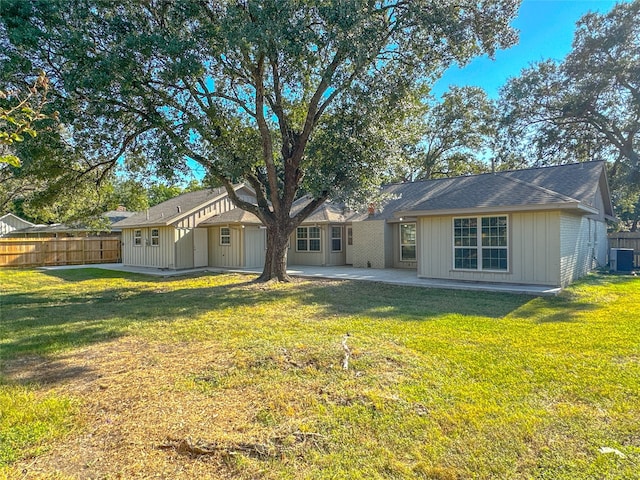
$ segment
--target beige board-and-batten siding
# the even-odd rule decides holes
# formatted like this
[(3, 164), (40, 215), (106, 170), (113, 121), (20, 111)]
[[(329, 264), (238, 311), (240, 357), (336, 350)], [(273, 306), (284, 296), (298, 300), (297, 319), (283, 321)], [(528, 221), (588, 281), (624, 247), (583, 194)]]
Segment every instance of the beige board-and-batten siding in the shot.
[(244, 240), (242, 235), (243, 229), (239, 226), (230, 226), (230, 244), (221, 244), (220, 230), (227, 227), (214, 226), (209, 228), (209, 266), (224, 268), (237, 268), (244, 267), (243, 256)]
[(194, 267), (194, 228), (174, 228), (174, 239), (175, 261), (173, 268), (178, 269), (186, 269)]
[[(172, 227), (145, 227), (143, 228), (124, 228), (122, 231), (122, 258), (123, 264), (133, 266), (145, 266), (157, 268), (176, 268), (175, 251), (175, 244), (176, 230)], [(151, 230), (158, 228), (159, 234), (158, 245), (151, 245)], [(140, 246), (134, 245), (134, 230), (141, 230), (142, 237)]]
[(244, 238), (244, 266), (248, 268), (260, 268), (264, 266), (266, 254), (266, 228), (260, 226), (248, 225), (242, 231)]
[(607, 239), (606, 224), (595, 217), (573, 215), (566, 213), (562, 213), (560, 220), (561, 260), (561, 285), (565, 286), (597, 267), (605, 266), (607, 261)]
[(418, 251), (418, 277), (428, 278), (505, 283), (515, 283), (549, 285), (556, 286), (560, 284), (560, 211), (550, 211), (548, 212), (523, 212), (507, 214), (508, 222), (508, 271), (504, 272), (459, 270), (454, 269), (453, 258), (453, 219), (459, 217), (469, 217), (475, 215), (444, 216), (422, 217), (418, 219), (417, 233)]
[[(194, 230), (201, 222), (217, 214), (223, 213), (235, 207), (229, 198), (225, 196), (203, 205), (169, 226), (152, 226), (123, 228), (123, 264), (133, 266), (143, 266), (155, 268), (182, 269), (194, 267), (197, 243)], [(158, 246), (151, 246), (151, 231), (154, 227), (160, 229), (160, 241)], [(134, 246), (133, 241), (133, 232), (139, 229), (143, 231), (143, 241), (141, 246)], [(253, 198), (250, 191), (245, 188), (240, 188), (237, 193), (242, 199), (249, 200)], [(206, 263), (211, 265), (212, 261), (208, 258)], [(212, 252), (207, 251), (208, 256)]]
[[(301, 225), (301, 227), (318, 227), (320, 230), (320, 251), (298, 251), (297, 246), (297, 227), (290, 237), (290, 240), (287, 260), (289, 265), (326, 266), (336, 266), (345, 265), (346, 259), (345, 253), (346, 241), (346, 230), (344, 225), (329, 225), (325, 224), (319, 225), (309, 224), (311, 225)], [(342, 232), (341, 251), (332, 251), (332, 227), (340, 227)]]

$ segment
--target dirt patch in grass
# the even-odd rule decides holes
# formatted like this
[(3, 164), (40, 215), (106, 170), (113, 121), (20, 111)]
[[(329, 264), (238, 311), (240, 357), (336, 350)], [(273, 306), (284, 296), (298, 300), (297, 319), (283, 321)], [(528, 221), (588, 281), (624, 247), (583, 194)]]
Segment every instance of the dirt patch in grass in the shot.
[[(40, 478), (57, 475), (79, 478), (237, 478), (234, 455), (255, 452), (256, 456), (276, 454), (263, 445), (272, 445), (253, 421), (260, 402), (251, 391), (228, 390), (204, 394), (185, 387), (183, 382), (190, 372), (199, 372), (206, 368), (224, 369), (225, 356), (220, 354), (214, 344), (196, 343), (167, 345), (126, 337), (115, 341), (86, 347), (48, 360), (36, 356), (26, 357), (5, 364), (5, 378), (11, 382), (39, 383), (43, 393), (62, 393), (82, 399), (81, 432), (57, 443), (47, 454), (15, 464), (15, 470), (24, 473), (26, 478)], [(205, 450), (206, 446), (214, 444), (217, 448)]]

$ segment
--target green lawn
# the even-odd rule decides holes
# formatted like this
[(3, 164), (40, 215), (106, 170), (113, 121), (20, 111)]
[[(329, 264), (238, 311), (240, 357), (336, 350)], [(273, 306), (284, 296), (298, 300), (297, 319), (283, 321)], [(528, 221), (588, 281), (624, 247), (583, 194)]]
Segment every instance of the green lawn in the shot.
[[(0, 270), (1, 295), (0, 376), (0, 478), (48, 452), (52, 454), (65, 443), (90, 429), (89, 399), (48, 384), (9, 378), (19, 360), (36, 356), (49, 360), (112, 342), (137, 339), (169, 353), (211, 352), (194, 368), (190, 363), (172, 373), (164, 391), (185, 396), (184, 419), (190, 418), (193, 401), (218, 407), (226, 416), (216, 420), (220, 425), (192, 440), (217, 447), (216, 476), (234, 478), (617, 479), (640, 479), (640, 278), (593, 275), (554, 298), (426, 289), (353, 282), (305, 281), (282, 285), (256, 285), (241, 275), (217, 275), (164, 279), (92, 269), (56, 271)], [(147, 455), (180, 464), (181, 469), (198, 468), (206, 460), (156, 448), (161, 439), (150, 439)], [(343, 371), (341, 339), (347, 333), (352, 356), (348, 370)], [(81, 474), (101, 477), (117, 476), (97, 466)], [(243, 406), (242, 415), (222, 406), (232, 399)], [(158, 426), (173, 424), (173, 417), (153, 417)], [(153, 477), (152, 462), (136, 474)], [(620, 454), (599, 452), (603, 446), (618, 450)]]

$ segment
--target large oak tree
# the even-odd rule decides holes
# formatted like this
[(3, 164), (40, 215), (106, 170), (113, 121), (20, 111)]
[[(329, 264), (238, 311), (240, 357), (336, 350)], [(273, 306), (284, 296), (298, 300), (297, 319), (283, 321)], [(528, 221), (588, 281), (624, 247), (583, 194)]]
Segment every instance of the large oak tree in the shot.
[[(4, 0), (0, 7), (6, 59), (10, 68), (28, 72), (38, 68), (46, 71), (66, 108), (61, 115), (94, 168), (110, 168), (118, 162), (152, 162), (158, 175), (187, 167), (189, 161), (200, 164), (211, 178), (225, 185), (235, 205), (257, 215), (267, 228), (267, 254), (262, 280), (286, 279), (286, 250), (288, 238), (298, 224), (329, 197), (345, 198), (353, 195), (383, 170), (381, 150), (385, 143), (380, 121), (390, 121), (405, 92), (419, 84), (428, 85), (452, 62), (464, 63), (474, 56), (512, 45), (516, 35), (509, 25), (520, 3), (512, 0), (338, 0), (178, 0), (84, 0), (68, 1)], [(243, 179), (257, 192), (257, 205), (236, 197), (232, 184)], [(313, 199), (299, 212), (292, 216), (291, 207), (302, 188)]]

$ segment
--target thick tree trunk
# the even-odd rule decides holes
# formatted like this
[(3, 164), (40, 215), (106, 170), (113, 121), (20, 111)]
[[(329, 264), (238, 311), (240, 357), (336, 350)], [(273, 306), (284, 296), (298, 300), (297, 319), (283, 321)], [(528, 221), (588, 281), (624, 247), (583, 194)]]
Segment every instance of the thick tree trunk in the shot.
[(289, 232), (277, 226), (267, 226), (267, 246), (265, 263), (263, 272), (259, 278), (255, 281), (262, 282), (273, 280), (286, 282), (291, 280), (286, 271), (288, 243), (289, 243)]

